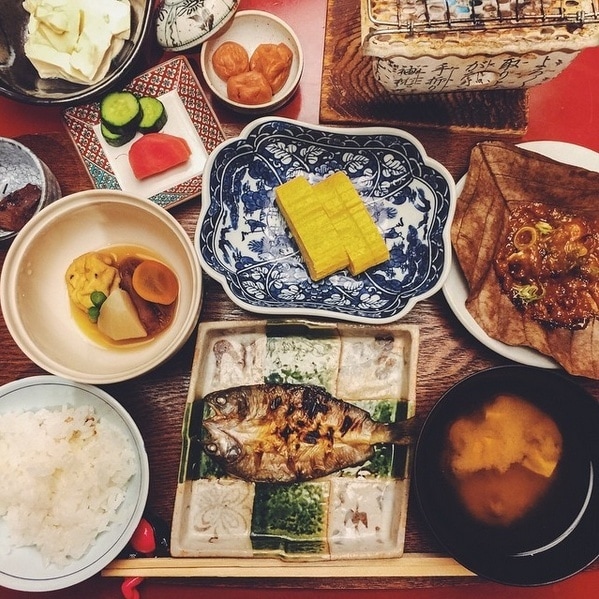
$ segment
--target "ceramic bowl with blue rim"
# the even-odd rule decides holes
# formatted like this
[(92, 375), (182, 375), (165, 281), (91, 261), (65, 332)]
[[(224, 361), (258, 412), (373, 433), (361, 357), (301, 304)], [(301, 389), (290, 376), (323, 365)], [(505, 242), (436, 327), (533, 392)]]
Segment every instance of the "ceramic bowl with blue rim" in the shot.
[[(232, 300), (249, 311), (273, 315), (294, 315), (327, 317), (363, 323), (389, 323), (407, 314), (417, 302), (433, 295), (443, 284), (451, 262), (450, 227), (455, 205), (455, 183), (445, 167), (429, 157), (418, 140), (406, 132), (390, 128), (337, 128), (309, 125), (289, 119), (264, 117), (249, 124), (238, 137), (225, 141), (214, 150), (207, 162), (203, 179), (201, 211), (195, 235), (195, 244), (203, 267), (209, 275), (221, 283)], [(304, 176), (313, 184), (337, 171), (344, 171), (350, 178), (383, 236), (390, 251), (390, 260), (355, 277), (344, 269), (317, 282), (311, 279), (287, 225), (275, 202), (275, 187), (297, 176)]]
[[(140, 522), (147, 502), (150, 480), (149, 462), (143, 438), (137, 424), (118, 399), (101, 388), (50, 375), (40, 375), (16, 379), (0, 387), (0, 417), (9, 419), (3, 422), (15, 423), (20, 415), (19, 433), (30, 445), (30, 457), (39, 456), (47, 449), (48, 462), (31, 468), (21, 479), (6, 471), (3, 476), (3, 505), (5, 509), (0, 519), (0, 551), (2, 555), (0, 570), (0, 586), (27, 594), (34, 592), (49, 593), (77, 585), (97, 574), (125, 549)], [(109, 440), (123, 438), (121, 466), (115, 465), (113, 460), (115, 447), (97, 460), (98, 452), (86, 450), (86, 439), (80, 437), (80, 443), (66, 437), (54, 418), (47, 420), (49, 414), (64, 412), (64, 419), (74, 416), (67, 409), (76, 411), (89, 408), (95, 438), (101, 432), (106, 440), (107, 426), (112, 430)], [(46, 510), (46, 517), (31, 518), (41, 526), (24, 532), (14, 521), (14, 514)], [(81, 513), (91, 516), (99, 511), (105, 522), (94, 539), (82, 524)], [(81, 537), (91, 541), (81, 555), (63, 555), (65, 547), (69, 547), (68, 539)], [(66, 459), (73, 474), (68, 480), (72, 485), (72, 502), (63, 491), (66, 481), (56, 459)], [(10, 447), (14, 447), (14, 437), (3, 435), (3, 464), (12, 465)], [(108, 477), (113, 482), (113, 512), (103, 483)], [(54, 490), (37, 502), (32, 490)], [(33, 485), (19, 493), (19, 483)], [(54, 527), (57, 543), (48, 541)], [(18, 544), (25, 537), (33, 543), (26, 545)], [(74, 453), (85, 456), (91, 461), (75, 458)], [(68, 431), (81, 434), (80, 426)], [(92, 501), (83, 502), (93, 490)], [(132, 475), (123, 482), (117, 482), (128, 474)], [(53, 484), (44, 481), (45, 477), (53, 479)], [(94, 484), (85, 483), (91, 478)]]

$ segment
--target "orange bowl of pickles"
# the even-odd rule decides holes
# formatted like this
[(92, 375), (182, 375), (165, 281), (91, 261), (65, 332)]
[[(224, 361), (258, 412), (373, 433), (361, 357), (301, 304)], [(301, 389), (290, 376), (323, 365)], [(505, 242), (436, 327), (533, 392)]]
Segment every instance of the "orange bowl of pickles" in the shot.
[(444, 549), (466, 568), (481, 576), (504, 584), (530, 586), (552, 583), (571, 576), (593, 562), (599, 554), (599, 484), (596, 473), (599, 466), (599, 403), (571, 378), (554, 372), (527, 366), (511, 365), (481, 371), (463, 380), (447, 391), (432, 409), (424, 424), (417, 443), (414, 461), (414, 478), (418, 503), (425, 520)]
[(303, 69), (303, 51), (298, 37), (288, 24), (278, 17), (268, 12), (255, 10), (244, 10), (236, 13), (229, 25), (202, 45), (200, 56), (200, 66), (206, 82), (213, 94), (223, 103), (237, 112), (255, 115), (270, 113), (290, 101), (298, 88)]

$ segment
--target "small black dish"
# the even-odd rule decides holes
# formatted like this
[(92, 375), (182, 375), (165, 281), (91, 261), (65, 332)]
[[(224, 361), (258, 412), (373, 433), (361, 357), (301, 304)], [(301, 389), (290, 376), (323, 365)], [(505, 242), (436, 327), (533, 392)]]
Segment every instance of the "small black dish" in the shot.
[[(514, 365), (494, 368), (477, 373), (461, 381), (444, 394), (427, 417), (417, 443), (414, 460), (414, 483), (419, 504), (426, 521), (444, 549), (461, 564), (476, 574), (493, 581), (516, 586), (536, 586), (560, 581), (582, 570), (599, 556), (599, 402), (570, 379), (553, 371)], [(444, 456), (448, 427), (459, 417), (474, 410), (499, 393), (516, 395), (527, 400), (551, 417), (559, 429), (563, 440), (562, 455), (548, 491), (529, 513), (510, 525), (498, 526), (484, 524), (474, 518), (463, 505), (444, 468)]]
[(0, 0), (0, 82), (0, 94), (19, 102), (36, 105), (69, 105), (92, 101), (110, 89), (123, 82), (129, 74), (142, 50), (142, 44), (151, 23), (153, 0), (131, 0), (131, 36), (113, 61), (105, 78), (97, 83), (89, 86), (76, 84), (62, 79), (41, 79), (24, 52), (24, 42), (26, 38), (29, 16), (21, 1), (7, 0)]

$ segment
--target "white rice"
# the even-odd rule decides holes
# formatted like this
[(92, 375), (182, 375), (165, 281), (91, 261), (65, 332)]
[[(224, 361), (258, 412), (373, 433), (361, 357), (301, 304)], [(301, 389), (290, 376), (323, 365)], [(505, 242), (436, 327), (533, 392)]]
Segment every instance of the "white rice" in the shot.
[(135, 455), (130, 441), (124, 433), (95, 415), (93, 407), (83, 406), (78, 408), (64, 407), (54, 411), (45, 410), (0, 414), (0, 516), (8, 529), (10, 549), (34, 545), (39, 551), (45, 563), (63, 566), (85, 554), (97, 538), (117, 517), (117, 510), (123, 501), (127, 483), (135, 472)]

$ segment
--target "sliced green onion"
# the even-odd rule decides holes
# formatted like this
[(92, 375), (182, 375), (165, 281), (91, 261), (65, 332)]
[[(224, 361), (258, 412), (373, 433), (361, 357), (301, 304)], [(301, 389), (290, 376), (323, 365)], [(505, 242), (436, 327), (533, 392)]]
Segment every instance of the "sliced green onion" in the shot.
[(518, 250), (522, 250), (528, 248), (532, 246), (536, 243), (537, 237), (537, 232), (535, 228), (530, 226), (523, 226), (514, 234), (513, 241), (514, 245)]
[(548, 223), (544, 221), (538, 221), (535, 225), (536, 228), (540, 233), (545, 235), (549, 233), (553, 230), (553, 227)]
[(516, 297), (522, 302), (526, 304), (539, 300), (544, 294), (544, 290), (535, 284), (528, 284), (524, 285), (514, 285), (513, 290)]

